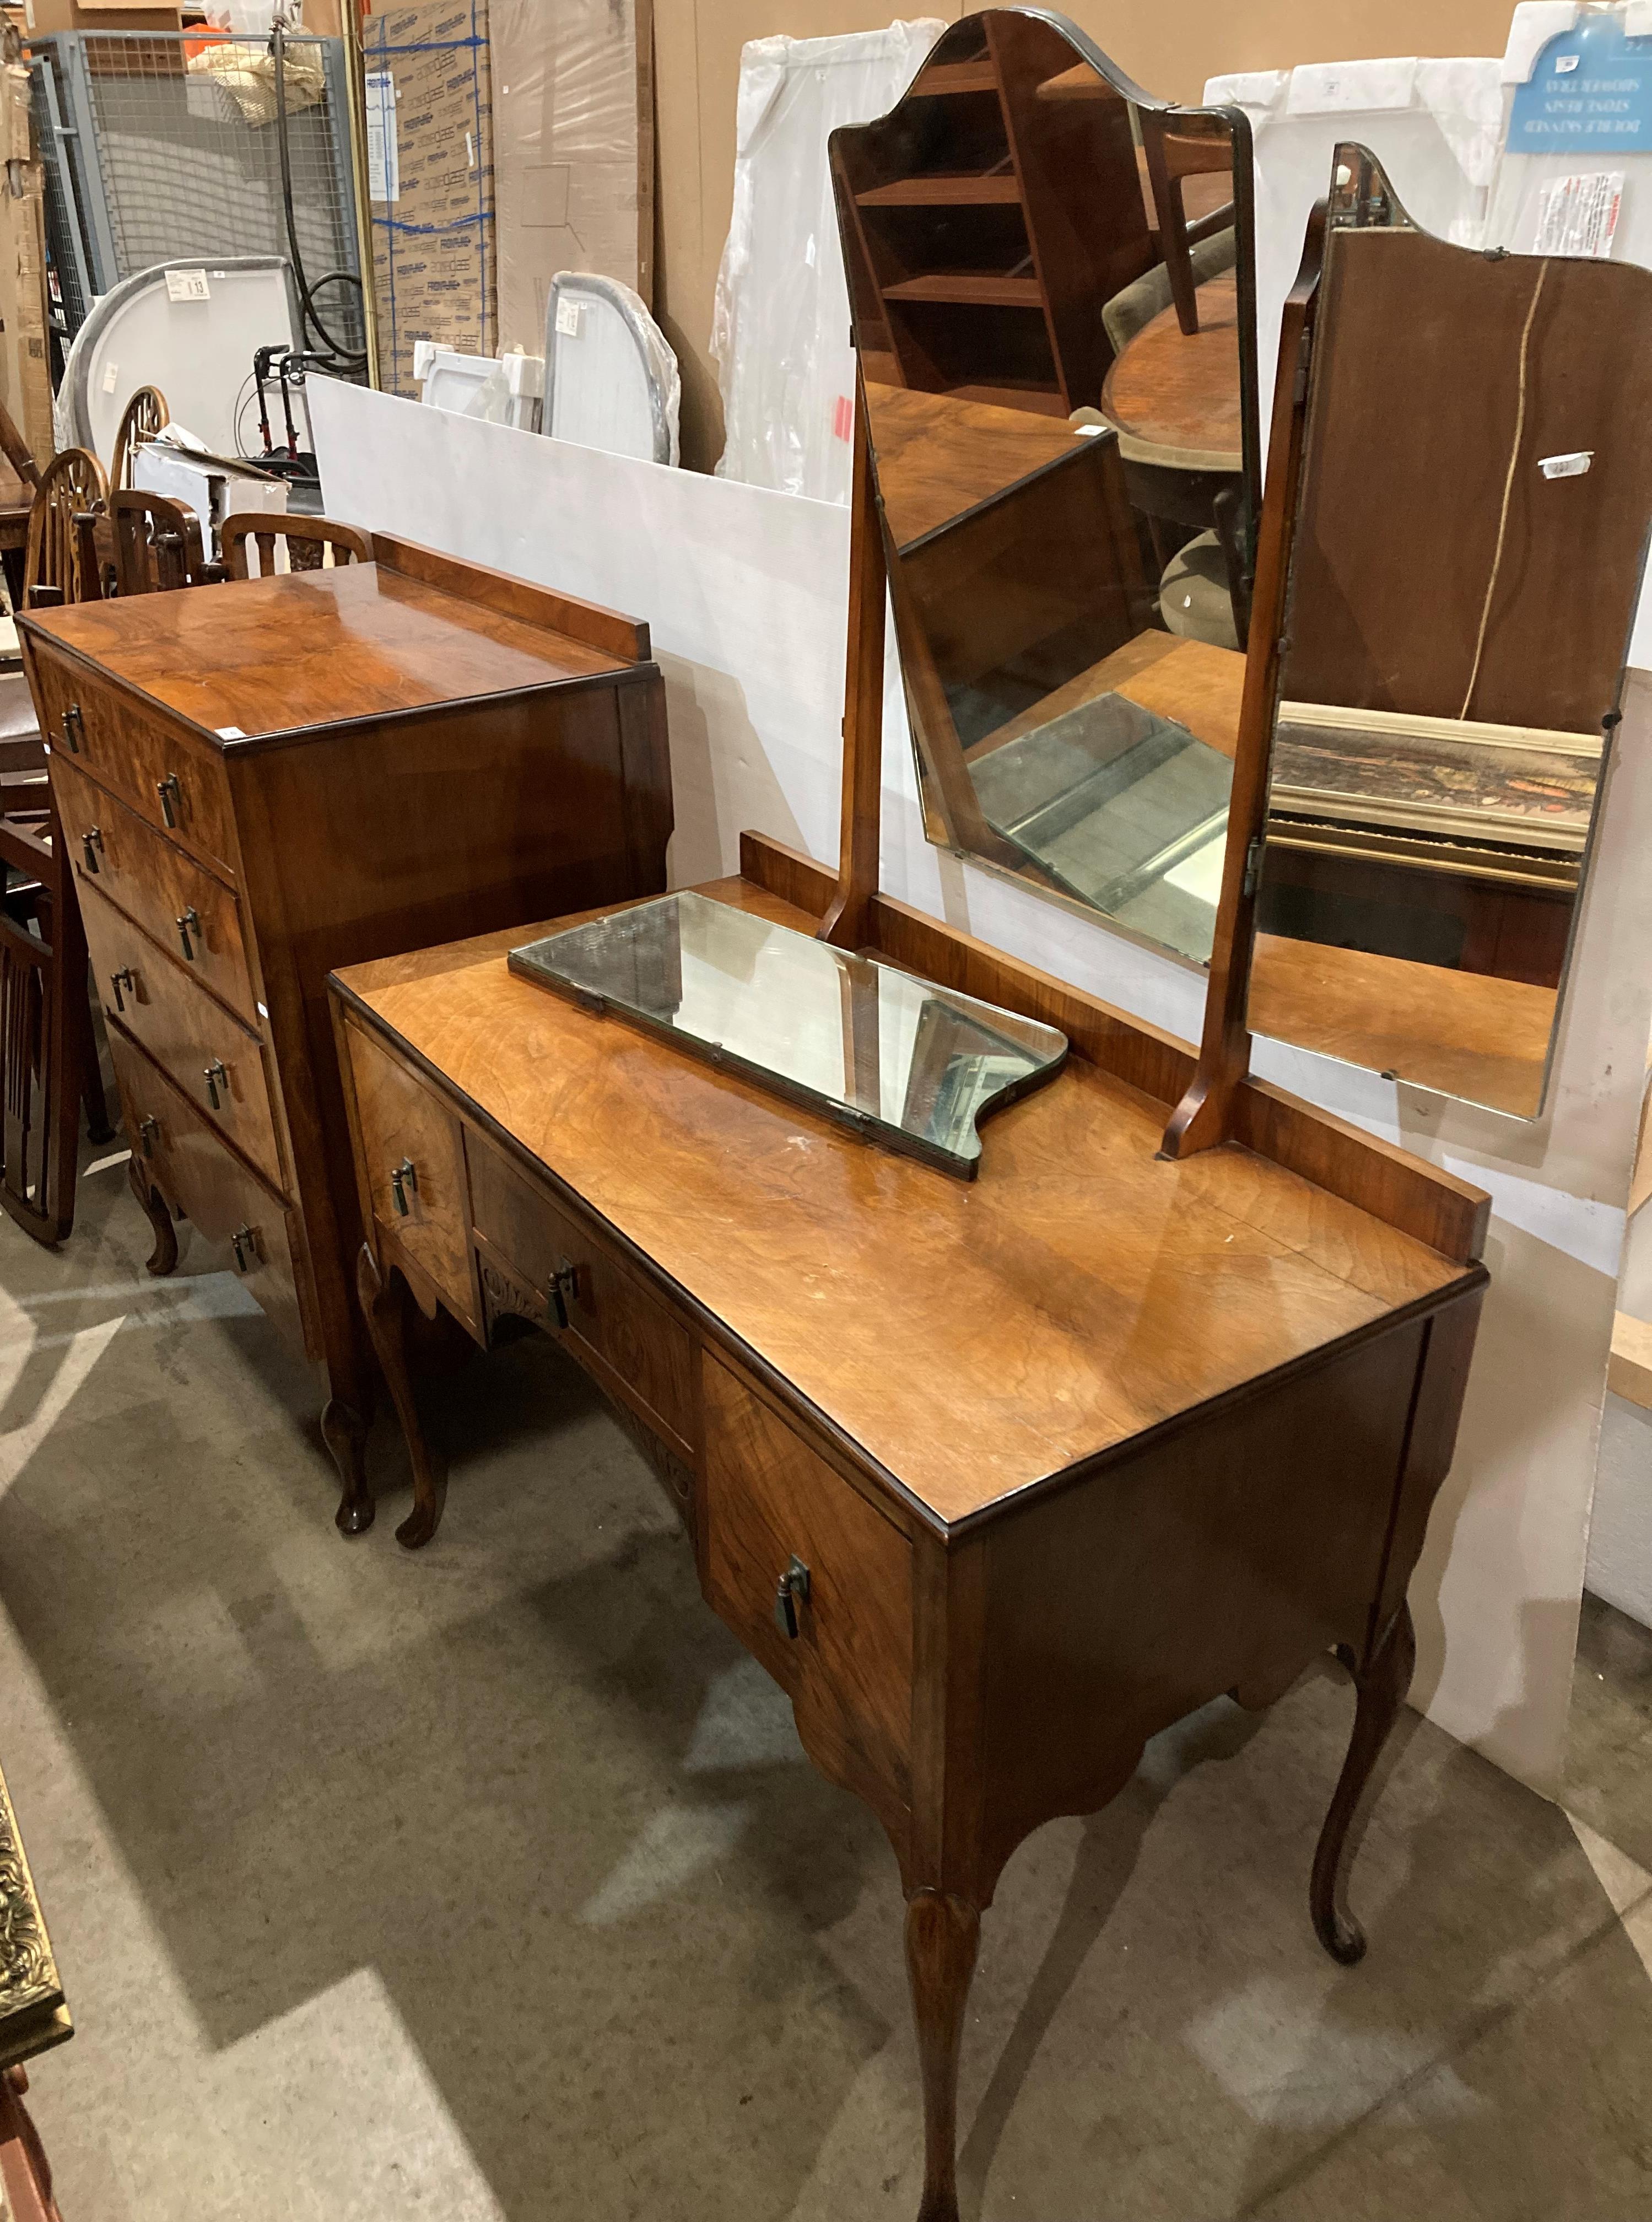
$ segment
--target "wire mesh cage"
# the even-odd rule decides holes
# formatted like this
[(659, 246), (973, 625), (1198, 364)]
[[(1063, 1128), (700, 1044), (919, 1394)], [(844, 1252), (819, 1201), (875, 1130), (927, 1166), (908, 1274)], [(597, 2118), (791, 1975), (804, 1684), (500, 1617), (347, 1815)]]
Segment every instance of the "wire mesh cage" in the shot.
[(360, 286), (361, 271), (349, 143), (345, 56), (341, 40), (291, 36), (278, 53), (270, 41), (150, 33), (72, 33), (38, 40), (31, 49), (36, 133), (46, 171), (47, 231), (68, 337), (77, 331), (94, 298), (134, 272), (198, 254), (204, 260), (263, 254), (292, 256), (283, 198), (289, 189), (299, 254), (330, 339), (347, 352), (364, 345)]

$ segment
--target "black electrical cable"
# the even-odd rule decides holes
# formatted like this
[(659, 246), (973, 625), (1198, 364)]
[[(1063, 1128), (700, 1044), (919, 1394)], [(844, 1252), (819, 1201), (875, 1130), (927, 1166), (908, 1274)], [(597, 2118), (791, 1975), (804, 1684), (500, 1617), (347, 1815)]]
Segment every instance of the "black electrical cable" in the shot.
[(292, 195), (291, 155), (288, 135), (285, 80), (285, 30), (279, 23), (273, 27), (271, 46), (273, 66), (278, 148), (286, 229), (304, 319), (314, 330), (341, 369), (365, 369), (369, 361), (366, 351), (345, 348), (328, 330), (315, 305), (314, 292), (330, 283), (342, 281), (362, 290), (361, 279), (354, 273), (341, 270), (328, 273), (312, 289), (306, 276), (298, 243)]

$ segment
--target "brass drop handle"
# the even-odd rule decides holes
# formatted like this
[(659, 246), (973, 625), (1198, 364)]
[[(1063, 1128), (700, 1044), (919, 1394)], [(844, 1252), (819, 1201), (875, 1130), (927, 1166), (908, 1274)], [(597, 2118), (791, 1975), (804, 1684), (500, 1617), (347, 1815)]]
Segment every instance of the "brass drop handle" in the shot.
[(236, 1271), (244, 1274), (259, 1260), (256, 1233), (250, 1227), (243, 1224), (230, 1238)]
[(136, 984), (135, 976), (129, 967), (123, 967), (111, 974), (110, 980), (117, 1014), (124, 1014), (126, 1007), (123, 993), (136, 996)]
[(223, 1098), (229, 1095), (228, 1071), (222, 1060), (215, 1059), (204, 1068), (204, 1072), (210, 1108), (216, 1112), (223, 1108)]
[(168, 829), (175, 829), (178, 824), (178, 812), (181, 807), (181, 788), (177, 774), (169, 774), (156, 782), (156, 791), (160, 800), (164, 823)]
[(801, 1633), (800, 1605), (808, 1603), (811, 1588), (810, 1569), (794, 1554), (787, 1568), (778, 1579), (774, 1609), (775, 1623), (781, 1633), (789, 1639), (795, 1640)]
[(152, 1116), (147, 1116), (140, 1122), (139, 1133), (141, 1145), (144, 1157), (152, 1158), (154, 1154), (156, 1143), (160, 1132), (158, 1121)]
[(566, 1259), (559, 1261), (550, 1283), (550, 1294), (559, 1328), (566, 1330), (571, 1326), (568, 1302), (579, 1301), (578, 1268)]
[(418, 1185), (417, 1170), (411, 1158), (405, 1158), (391, 1171), (390, 1182), (394, 1208), (399, 1215), (409, 1215), (408, 1189), (417, 1195)]
[(97, 855), (104, 850), (104, 838), (99, 826), (93, 825), (82, 837), (85, 870), (90, 876), (97, 876), (100, 869)]
[(198, 915), (192, 906), (175, 920), (184, 957), (188, 961), (195, 961), (196, 950), (192, 938), (199, 941), (201, 931)]
[(70, 752), (77, 755), (81, 752), (81, 744), (84, 735), (82, 714), (79, 704), (71, 704), (65, 708), (62, 716), (62, 730), (64, 741)]

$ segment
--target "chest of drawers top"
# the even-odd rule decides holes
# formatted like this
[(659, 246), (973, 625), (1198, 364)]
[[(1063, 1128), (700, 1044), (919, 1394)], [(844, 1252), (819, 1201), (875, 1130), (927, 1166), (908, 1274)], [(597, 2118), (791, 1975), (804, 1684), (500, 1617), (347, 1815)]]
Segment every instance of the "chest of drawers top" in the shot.
[(245, 582), (233, 591), (144, 595), (32, 614), (23, 625), (35, 648), (66, 650), (227, 751), (241, 751), (318, 726), (411, 714), (466, 700), (613, 679), (650, 656), (647, 626), (466, 565), (458, 593), (453, 563), (404, 543), (375, 538), (375, 562)]

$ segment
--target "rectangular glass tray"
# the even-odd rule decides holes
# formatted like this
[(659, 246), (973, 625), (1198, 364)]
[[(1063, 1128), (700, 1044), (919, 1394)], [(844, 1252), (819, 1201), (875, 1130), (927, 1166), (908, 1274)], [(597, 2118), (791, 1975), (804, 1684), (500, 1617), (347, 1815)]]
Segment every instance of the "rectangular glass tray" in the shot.
[(511, 951), (509, 969), (597, 1013), (609, 1013), (699, 1058), (845, 1124), (864, 1137), (968, 1179), (975, 1177), (981, 1152), (977, 1121), (1055, 1075), (1068, 1055), (1067, 1037), (1051, 1027), (693, 893), (682, 892), (591, 920)]

